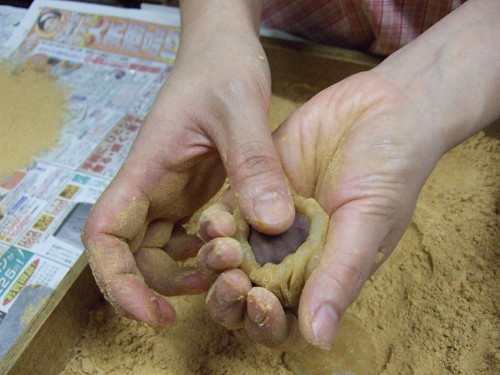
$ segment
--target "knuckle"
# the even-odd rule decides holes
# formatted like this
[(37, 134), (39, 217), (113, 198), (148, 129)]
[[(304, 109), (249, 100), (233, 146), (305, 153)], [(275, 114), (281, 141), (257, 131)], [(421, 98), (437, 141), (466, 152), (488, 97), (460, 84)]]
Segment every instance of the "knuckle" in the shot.
[(276, 175), (276, 171), (281, 169), (280, 163), (276, 155), (273, 155), (271, 151), (261, 142), (250, 142), (240, 147), (233, 161), (233, 168), (234, 172), (237, 172), (235, 182), (233, 177), (233, 183), (238, 184), (258, 178), (262, 182), (274, 179)]
[(359, 266), (354, 265), (356, 264), (341, 262), (337, 261), (334, 267), (330, 267), (326, 270), (325, 274), (328, 280), (332, 285), (332, 290), (335, 290), (337, 295), (339, 295), (339, 300), (345, 301), (345, 306), (342, 304), (345, 308), (355, 300), (366, 280), (366, 276)]

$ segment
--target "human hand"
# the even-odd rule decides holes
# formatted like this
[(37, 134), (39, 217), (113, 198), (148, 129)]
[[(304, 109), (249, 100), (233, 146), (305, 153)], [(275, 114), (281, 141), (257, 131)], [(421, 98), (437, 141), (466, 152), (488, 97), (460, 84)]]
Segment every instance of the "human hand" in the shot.
[[(238, 197), (238, 202), (250, 222), (260, 230), (272, 233), (286, 229), (293, 220), (291, 197), (267, 125), (267, 114), (270, 96), (269, 67), (252, 22), (233, 19), (240, 23), (230, 33), (220, 29), (230, 21), (218, 22), (217, 17), (225, 17), (219, 5), (215, 11), (203, 9), (213, 5), (195, 1), (186, 5), (188, 14), (192, 6), (203, 19), (186, 23), (186, 30), (181, 36), (181, 45), (174, 68), (142, 126), (130, 152), (121, 169), (95, 205), (86, 223), (82, 237), (94, 275), (102, 292), (113, 305), (134, 318), (151, 326), (169, 325), (175, 320), (175, 312), (163, 295), (192, 294), (208, 289), (208, 283), (194, 268), (177, 266), (174, 260), (181, 260), (196, 254), (203, 241), (184, 233), (180, 226), (219, 190), (227, 175)], [(238, 6), (248, 7), (247, 2), (230, 2), (223, 10)], [(213, 16), (211, 27), (204, 27), (204, 21)], [(265, 200), (259, 204), (256, 199), (260, 196)]]
[(240, 245), (231, 236), (235, 229), (229, 213), (233, 207), (229, 193), (200, 219), (200, 233), (208, 242), (198, 253), (198, 267), (210, 279), (216, 279), (207, 298), (207, 309), (215, 320), (230, 329), (244, 327), (249, 335), (267, 346), (289, 348), (297, 342), (296, 314), (301, 335), (312, 345), (325, 348), (330, 345), (341, 318), (348, 306), (355, 300), (368, 277), (386, 260), (402, 236), (411, 218), (422, 185), (441, 156), (447, 150), (438, 126), (431, 121), (424, 108), (417, 106), (408, 93), (403, 92), (375, 70), (350, 77), (320, 93), (300, 108), (272, 135), (286, 174), (294, 191), (302, 197), (314, 197), (330, 217), (328, 233), (319, 262), (304, 286), (298, 308), (294, 312), (285, 310), (275, 296), (263, 288), (253, 287), (247, 275), (238, 268), (242, 261)]

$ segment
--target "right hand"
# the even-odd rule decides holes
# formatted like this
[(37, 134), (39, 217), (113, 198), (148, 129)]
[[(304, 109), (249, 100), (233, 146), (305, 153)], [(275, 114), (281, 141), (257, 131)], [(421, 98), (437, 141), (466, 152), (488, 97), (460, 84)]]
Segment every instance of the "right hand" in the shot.
[[(301, 333), (308, 342), (319, 347), (329, 346), (341, 316), (358, 294), (366, 279), (388, 256), (403, 233), (410, 219), (421, 187), (442, 154), (500, 117), (500, 24), (500, 2), (493, 0), (469, 0), (412, 42), (387, 58), (372, 71), (355, 75), (325, 90), (296, 111), (274, 134), (283, 167), (294, 189), (302, 196), (314, 196), (331, 218), (329, 232), (319, 263), (307, 281), (300, 300), (298, 316)], [(295, 336), (289, 317), (275, 297), (264, 290), (252, 287), (247, 275), (238, 269), (238, 245), (227, 241), (231, 238), (217, 238), (231, 235), (226, 204), (222, 206), (220, 216), (214, 211), (200, 229), (214, 239), (200, 251), (198, 263), (204, 272), (217, 278), (206, 305), (214, 318), (229, 328), (243, 325), (252, 337), (269, 346), (276, 346), (295, 341), (287, 339)]]
[(429, 117), (427, 108), (417, 106), (410, 93), (405, 93), (386, 76), (374, 69), (369, 72), (358, 73), (322, 91), (296, 111), (272, 135), (291, 186), (299, 196), (315, 198), (330, 218), (327, 236), (317, 264), (305, 283), (297, 310), (284, 309), (275, 295), (263, 288), (253, 286), (248, 276), (240, 268), (244, 256), (240, 245), (232, 236), (236, 227), (229, 214), (234, 207), (230, 198), (230, 191), (224, 195), (222, 200), (207, 210), (200, 220), (200, 233), (209, 242), (202, 247), (197, 258), (199, 270), (208, 278), (215, 280), (207, 298), (206, 305), (209, 314), (219, 323), (229, 329), (245, 328), (250, 337), (267, 346), (288, 349), (298, 348), (300, 334), (311, 345), (327, 349), (332, 343), (334, 334), (346, 309), (357, 297), (366, 280), (389, 256), (403, 234), (411, 218), (420, 189), (442, 154), (446, 151), (444, 133)]
[(267, 116), (270, 97), (270, 74), (265, 54), (256, 35), (251, 33), (222, 33), (217, 28), (198, 38), (181, 39), (181, 46), (174, 68), (142, 126), (130, 152), (121, 169), (95, 205), (86, 223), (82, 237), (95, 278), (106, 298), (117, 308), (130, 316), (151, 326), (171, 325), (175, 318), (175, 311), (163, 295), (192, 294), (208, 290), (209, 284), (194, 268), (178, 267), (174, 261), (195, 255), (202, 244), (200, 240), (183, 232), (180, 226), (219, 190), (227, 175), (238, 198), (238, 203), (249, 222), (261, 231), (275, 233), (286, 230), (294, 220), (293, 205), (283, 171), (268, 129)]

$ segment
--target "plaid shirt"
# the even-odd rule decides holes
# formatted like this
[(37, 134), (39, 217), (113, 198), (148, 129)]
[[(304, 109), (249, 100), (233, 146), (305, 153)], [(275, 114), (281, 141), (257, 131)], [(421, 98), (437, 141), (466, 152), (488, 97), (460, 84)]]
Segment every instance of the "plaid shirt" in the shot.
[(262, 16), (262, 26), (283, 30), (321, 44), (333, 45), (341, 47), (360, 50), (381, 55), (389, 55), (411, 41), (460, 5), (467, 0), (264, 0), (264, 4)]

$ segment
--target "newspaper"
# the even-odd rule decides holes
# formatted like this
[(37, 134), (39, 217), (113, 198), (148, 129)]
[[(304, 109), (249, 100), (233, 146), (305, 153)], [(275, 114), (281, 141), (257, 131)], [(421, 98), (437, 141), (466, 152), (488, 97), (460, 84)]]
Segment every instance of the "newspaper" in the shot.
[[(4, 356), (34, 314), (42, 305), (83, 252), (80, 234), (84, 222), (93, 204), (117, 172), (129, 150), (143, 120), (170, 71), (179, 45), (180, 19), (178, 12), (173, 13), (119, 8), (70, 2), (35, 0), (28, 11), (0, 6), (0, 38), (9, 33), (13, 33), (2, 49), (2, 56), (8, 56), (17, 65), (35, 66), (40, 73), (53, 76), (69, 90), (69, 115), (61, 132), (60, 140), (55, 148), (37, 157), (34, 164), (26, 170), (18, 170), (0, 185), (0, 359)], [(14, 26), (23, 15), (22, 23)]]
[(12, 6), (0, 5), (0, 47), (4, 45), (9, 39), (18, 25), (19, 25), (25, 15), (27, 11), (26, 9), (13, 7)]

